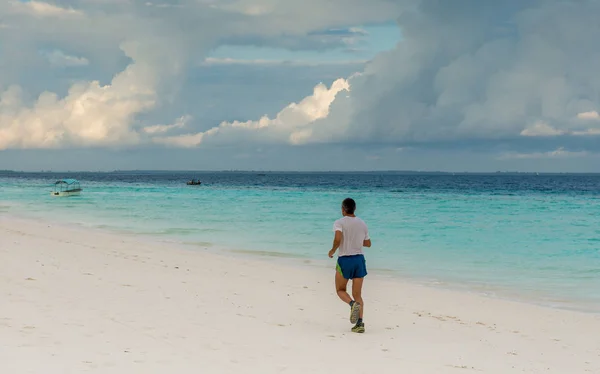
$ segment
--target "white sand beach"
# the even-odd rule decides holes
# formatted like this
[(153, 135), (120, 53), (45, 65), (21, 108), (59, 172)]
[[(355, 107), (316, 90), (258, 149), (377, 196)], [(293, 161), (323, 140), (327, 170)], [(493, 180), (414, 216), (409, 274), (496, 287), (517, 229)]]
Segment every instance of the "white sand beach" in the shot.
[[(336, 297), (333, 285), (333, 259), (331, 268), (295, 266), (258, 259), (237, 258), (230, 254), (220, 255), (201, 250), (195, 251), (128, 236), (29, 220), (0, 216), (0, 374), (42, 373), (62, 373), (363, 373), (558, 373), (563, 374), (600, 373), (600, 316), (482, 297), (473, 294), (428, 288), (405, 282), (385, 279), (372, 270), (365, 282), (365, 334), (353, 334), (348, 319), (349, 309)], [(324, 243), (323, 253), (325, 258), (329, 243)]]

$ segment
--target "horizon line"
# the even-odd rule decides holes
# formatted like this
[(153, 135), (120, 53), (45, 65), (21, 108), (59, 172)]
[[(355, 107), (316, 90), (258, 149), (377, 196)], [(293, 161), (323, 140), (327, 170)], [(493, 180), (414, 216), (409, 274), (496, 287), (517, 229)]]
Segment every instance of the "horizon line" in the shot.
[(546, 175), (567, 174), (590, 175), (600, 175), (600, 171), (596, 172), (551, 171), (539, 172), (541, 171), (502, 171), (498, 170), (490, 171), (452, 171), (430, 170), (397, 170), (393, 169), (383, 170), (329, 170), (325, 171), (313, 170), (272, 170), (248, 169), (193, 170), (143, 169), (134, 169), (96, 170), (55, 170), (17, 170), (3, 169), (0, 173), (12, 173), (16, 174), (37, 173), (55, 174), (60, 173), (102, 173), (106, 174), (123, 173), (221, 173), (259, 173), (263, 174), (267, 173), (276, 174), (298, 174), (302, 173), (313, 174), (340, 173), (350, 173), (373, 174), (377, 173), (414, 174), (514, 174), (529, 174)]

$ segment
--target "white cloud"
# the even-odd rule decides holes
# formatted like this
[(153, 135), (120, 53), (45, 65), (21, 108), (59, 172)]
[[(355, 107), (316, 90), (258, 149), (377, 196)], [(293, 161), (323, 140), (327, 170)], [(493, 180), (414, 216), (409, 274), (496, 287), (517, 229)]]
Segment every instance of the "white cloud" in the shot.
[(582, 157), (590, 155), (590, 153), (586, 151), (567, 151), (564, 147), (560, 147), (554, 151), (544, 152), (522, 153), (508, 153), (501, 156), (497, 159), (503, 160), (512, 159), (560, 159), (567, 158)]
[(196, 147), (210, 138), (219, 143), (229, 143), (242, 140), (247, 141), (253, 138), (257, 141), (266, 142), (274, 141), (295, 144), (301, 144), (311, 137), (313, 124), (319, 119), (327, 117), (330, 106), (340, 92), (349, 90), (348, 80), (338, 78), (329, 88), (321, 83), (314, 88), (312, 95), (306, 97), (298, 103), (292, 103), (278, 113), (274, 119), (264, 116), (257, 121), (235, 122), (223, 122), (218, 126), (203, 132), (154, 139), (155, 142), (182, 147)]
[(577, 118), (585, 120), (600, 120), (600, 114), (596, 111), (590, 111), (586, 112), (582, 112), (577, 114)]
[(25, 2), (14, 0), (10, 2), (15, 12), (23, 13), (39, 17), (76, 17), (83, 16), (83, 12), (70, 8), (64, 8), (41, 1), (29, 1)]
[(522, 131), (521, 131), (520, 135), (525, 136), (541, 137), (550, 136), (557, 136), (565, 134), (565, 131), (558, 130), (546, 123), (542, 121), (537, 121), (531, 126), (529, 126)]
[(42, 53), (47, 59), (51, 65), (58, 67), (74, 67), (85, 66), (89, 65), (89, 61), (87, 58), (68, 55), (62, 51), (58, 50), (54, 50), (47, 53)]
[(158, 3), (146, 2), (145, 5), (149, 7), (164, 8), (177, 8), (184, 7), (180, 4), (160, 3)]
[(148, 126), (143, 128), (143, 132), (150, 134), (156, 134), (165, 133), (173, 129), (184, 128), (187, 124), (193, 117), (186, 115), (177, 119), (174, 124), (166, 125), (158, 125)]
[(600, 128), (591, 128), (586, 130), (580, 131), (574, 131), (573, 130), (572, 135), (579, 136), (595, 136), (600, 135)]
[(352, 27), (348, 30), (352, 33), (361, 35), (365, 36), (370, 34), (364, 29), (359, 27), (358, 27)]
[[(569, 122), (565, 122), (562, 129), (558, 129), (542, 121), (537, 121), (532, 125), (525, 128), (520, 134), (521, 136), (536, 137), (555, 137), (564, 135), (585, 136), (594, 136), (600, 134), (600, 128), (596, 127), (581, 126), (580, 124), (573, 124)], [(586, 112), (578, 114), (577, 118), (585, 120), (596, 120), (595, 113), (597, 112)]]
[(66, 146), (133, 144), (138, 142), (139, 134), (130, 128), (135, 115), (153, 108), (157, 102), (155, 69), (142, 62), (134, 61), (140, 54), (137, 44), (125, 44), (123, 48), (126, 54), (135, 59), (123, 72), (114, 77), (111, 83), (103, 86), (97, 81), (77, 83), (71, 87), (67, 96), (61, 99), (55, 93), (44, 92), (31, 107), (24, 106), (21, 97), (21, 89), (15, 85), (0, 95), (0, 149), (13, 148), (54, 148)]

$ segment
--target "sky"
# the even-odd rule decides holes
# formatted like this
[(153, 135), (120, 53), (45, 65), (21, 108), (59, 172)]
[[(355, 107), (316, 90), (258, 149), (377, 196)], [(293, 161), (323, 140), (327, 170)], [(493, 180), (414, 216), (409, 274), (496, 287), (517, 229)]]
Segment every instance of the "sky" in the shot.
[(600, 43), (600, 0), (453, 0), (49, 0), (41, 1), (7, 0), (0, 2), (0, 169), (33, 171), (40, 170), (316, 170), (531, 171), (546, 172), (600, 172)]

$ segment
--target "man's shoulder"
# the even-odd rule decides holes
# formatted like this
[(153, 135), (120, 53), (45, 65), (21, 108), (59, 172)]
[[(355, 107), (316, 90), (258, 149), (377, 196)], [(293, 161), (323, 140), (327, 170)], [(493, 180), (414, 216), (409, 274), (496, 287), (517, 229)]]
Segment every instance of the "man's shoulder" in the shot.
[(357, 219), (360, 223), (362, 225), (366, 228), (368, 227), (365, 221), (362, 219), (358, 217), (357, 218)]
[(334, 221), (333, 226), (334, 226), (334, 230), (337, 229), (341, 229), (343, 225), (345, 216)]
[(365, 220), (364, 220), (361, 218), (357, 216), (356, 215), (355, 219), (360, 222), (364, 224), (366, 224)]

